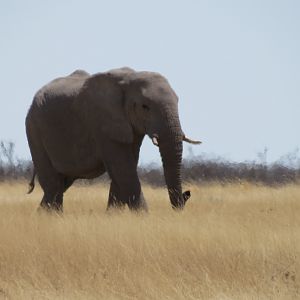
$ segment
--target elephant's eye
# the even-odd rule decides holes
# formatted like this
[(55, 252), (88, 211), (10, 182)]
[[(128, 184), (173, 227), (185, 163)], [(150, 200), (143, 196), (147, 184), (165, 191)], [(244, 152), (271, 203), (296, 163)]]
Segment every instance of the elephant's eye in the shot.
[(142, 106), (144, 110), (149, 111), (150, 110), (149, 106), (148, 106), (145, 104), (142, 105)]

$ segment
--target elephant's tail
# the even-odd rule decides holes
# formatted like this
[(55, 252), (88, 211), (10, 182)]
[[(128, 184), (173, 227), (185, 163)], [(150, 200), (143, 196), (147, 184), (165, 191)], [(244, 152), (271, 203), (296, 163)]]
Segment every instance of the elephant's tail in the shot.
[(29, 194), (34, 190), (35, 184), (35, 180), (36, 172), (34, 168), (32, 178), (29, 184), (29, 189), (27, 193), (28, 194)]

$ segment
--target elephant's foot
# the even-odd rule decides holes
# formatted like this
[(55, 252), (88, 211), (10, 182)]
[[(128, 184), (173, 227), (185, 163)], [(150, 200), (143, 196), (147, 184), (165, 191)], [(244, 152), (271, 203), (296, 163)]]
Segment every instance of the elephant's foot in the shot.
[(130, 200), (128, 202), (128, 206), (131, 211), (139, 213), (148, 213), (148, 206), (143, 195), (141, 193), (141, 196), (137, 199), (133, 197), (134, 198), (130, 198)]
[(121, 202), (123, 201), (118, 200), (116, 196), (111, 192), (110, 192), (109, 196), (108, 203), (106, 211), (109, 212), (118, 212), (123, 211), (125, 208), (125, 203)]
[(125, 207), (126, 206), (122, 203), (118, 203), (120, 204), (111, 204), (107, 206), (106, 211), (106, 212), (111, 213), (120, 212), (124, 211)]
[(63, 212), (63, 206), (61, 204), (53, 203), (54, 204), (47, 203), (42, 201), (37, 209), (38, 214), (39, 213), (44, 212), (49, 213), (53, 213), (61, 215)]

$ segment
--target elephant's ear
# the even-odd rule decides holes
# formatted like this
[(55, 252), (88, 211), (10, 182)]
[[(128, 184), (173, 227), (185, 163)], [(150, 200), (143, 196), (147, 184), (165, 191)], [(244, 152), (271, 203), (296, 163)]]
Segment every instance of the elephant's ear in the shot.
[(100, 132), (112, 140), (123, 143), (131, 143), (133, 140), (133, 131), (125, 112), (125, 107), (124, 91), (123, 93), (121, 78), (109, 72), (110, 73), (98, 73), (88, 78), (85, 83), (79, 97), (85, 113), (86, 122), (91, 125), (91, 130), (94, 131), (96, 136)]

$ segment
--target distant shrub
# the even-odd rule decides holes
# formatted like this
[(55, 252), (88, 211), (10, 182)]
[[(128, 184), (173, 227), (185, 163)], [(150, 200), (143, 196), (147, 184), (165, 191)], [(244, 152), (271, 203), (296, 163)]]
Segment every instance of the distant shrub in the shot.
[(20, 159), (15, 156), (15, 146), (13, 142), (9, 142), (1, 141), (0, 144), (0, 181), (8, 180), (27, 179), (32, 175), (33, 166), (31, 161), (25, 160)]
[[(227, 161), (221, 158), (210, 159), (199, 156), (197, 157), (193, 156), (183, 161), (182, 170), (182, 177), (183, 181), (189, 181), (201, 183), (208, 182), (222, 182), (245, 181), (270, 185), (287, 184), (287, 183), (300, 182), (300, 162), (298, 150), (281, 158), (278, 162), (271, 164), (267, 164), (264, 156), (261, 162), (246, 162), (238, 163)], [(0, 141), (0, 181), (11, 180), (30, 179), (33, 171), (33, 166), (31, 161), (18, 159), (15, 154), (15, 146), (13, 142)], [(163, 170), (159, 165), (154, 164), (146, 166), (142, 166), (138, 168), (139, 176), (142, 181), (155, 186), (162, 186), (165, 184)], [(84, 181), (90, 184), (100, 181), (109, 181), (108, 175), (92, 180)]]
[[(300, 181), (300, 168), (299, 159), (297, 159), (297, 164), (292, 164), (290, 159), (291, 155), (287, 155), (288, 160), (282, 159), (278, 162), (272, 164), (254, 162), (245, 162), (239, 163), (227, 161), (221, 158), (210, 159), (194, 156), (183, 161), (182, 172), (182, 177), (183, 181), (194, 182), (221, 182), (246, 181), (271, 185), (285, 184)], [(163, 169), (155, 165), (151, 165), (147, 167), (140, 167), (139, 172), (141, 179), (149, 184), (159, 186), (164, 185)], [(295, 162), (295, 157), (293, 157), (293, 162)]]
[(295, 182), (300, 179), (300, 173), (298, 169), (277, 164), (277, 163), (269, 165), (261, 164), (255, 162), (249, 163), (237, 163), (222, 161), (200, 161), (194, 160), (190, 161), (186, 160), (183, 165), (182, 176), (184, 181), (219, 181), (223, 182), (234, 181), (247, 181), (268, 184), (268, 185), (277, 184), (283, 184), (291, 182)]

